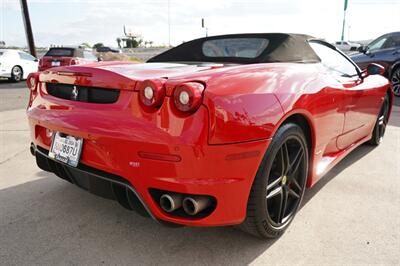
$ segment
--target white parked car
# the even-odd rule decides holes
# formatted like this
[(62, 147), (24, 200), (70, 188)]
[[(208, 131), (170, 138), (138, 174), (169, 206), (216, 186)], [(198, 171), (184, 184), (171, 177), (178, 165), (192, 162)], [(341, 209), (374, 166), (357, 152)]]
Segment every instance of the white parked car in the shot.
[(15, 82), (21, 81), (22, 79), (26, 79), (30, 73), (38, 71), (38, 61), (36, 58), (29, 54), (19, 50), (9, 49), (0, 49), (0, 77), (5, 77)]
[(337, 43), (336, 41), (334, 45), (339, 49), (344, 52), (355, 51), (361, 46), (361, 44), (349, 42), (347, 41), (338, 41)]

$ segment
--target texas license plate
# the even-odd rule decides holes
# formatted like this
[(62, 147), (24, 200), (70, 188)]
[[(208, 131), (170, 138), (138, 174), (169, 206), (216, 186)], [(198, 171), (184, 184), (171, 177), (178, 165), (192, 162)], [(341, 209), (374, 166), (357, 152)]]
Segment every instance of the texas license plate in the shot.
[(83, 139), (60, 133), (61, 132), (55, 132), (49, 154), (49, 157), (74, 167), (77, 167), (80, 157), (83, 141)]
[(52, 61), (51, 64), (53, 67), (56, 66), (60, 66), (60, 61)]

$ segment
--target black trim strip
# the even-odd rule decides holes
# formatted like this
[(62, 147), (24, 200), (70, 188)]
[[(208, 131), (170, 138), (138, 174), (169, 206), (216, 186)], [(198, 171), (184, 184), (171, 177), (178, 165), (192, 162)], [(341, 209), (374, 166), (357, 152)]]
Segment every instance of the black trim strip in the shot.
[(118, 176), (90, 167), (80, 163), (76, 168), (62, 162), (54, 160), (54, 159), (49, 157), (46, 153), (42, 151), (43, 149), (39, 147), (35, 147), (35, 152), (51, 161), (61, 164), (69, 169), (71, 169), (87, 174), (91, 175), (109, 182), (118, 184), (127, 188), (131, 190), (140, 201), (144, 208), (152, 219), (160, 223), (160, 221), (154, 216), (150, 210), (147, 205), (133, 186), (126, 180)]

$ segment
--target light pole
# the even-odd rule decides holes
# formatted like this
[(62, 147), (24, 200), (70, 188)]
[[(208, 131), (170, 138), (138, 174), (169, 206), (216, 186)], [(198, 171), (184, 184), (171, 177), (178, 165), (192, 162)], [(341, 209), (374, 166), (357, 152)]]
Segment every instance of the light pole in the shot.
[(345, 24), (346, 12), (348, 4), (348, 0), (344, 0), (344, 11), (343, 22), (342, 29), (341, 40), (342, 44), (344, 40), (344, 36)]
[(170, 32), (170, 0), (168, 0), (168, 12), (167, 10), (168, 14), (168, 46), (171, 47)]
[(22, 14), (25, 28), (25, 32), (28, 45), (30, 52), (31, 55), (35, 57), (36, 57), (36, 51), (34, 41), (31, 24), (29, 14), (27, 3), (27, 1), (25, 0), (20, 0)]
[(209, 27), (205, 26), (205, 21), (203, 17), (202, 19), (202, 28), (205, 28), (206, 37), (208, 37), (208, 28)]

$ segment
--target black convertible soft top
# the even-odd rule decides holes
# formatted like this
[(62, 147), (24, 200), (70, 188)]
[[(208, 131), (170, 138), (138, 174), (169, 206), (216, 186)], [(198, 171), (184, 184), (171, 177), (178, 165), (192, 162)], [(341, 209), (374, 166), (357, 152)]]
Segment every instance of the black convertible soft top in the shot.
[(273, 33), (253, 33), (251, 34), (233, 34), (207, 37), (193, 40), (182, 44), (156, 56), (148, 60), (148, 62), (210, 62), (233, 63), (245, 64), (256, 63), (285, 62), (294, 62), (309, 63), (320, 62), (319, 58), (309, 44), (308, 41), (315, 38), (310, 36), (301, 34)]

